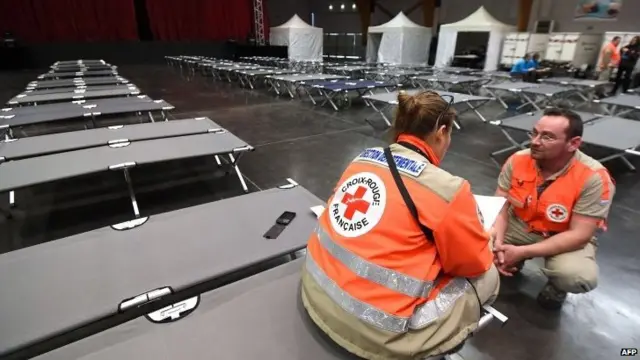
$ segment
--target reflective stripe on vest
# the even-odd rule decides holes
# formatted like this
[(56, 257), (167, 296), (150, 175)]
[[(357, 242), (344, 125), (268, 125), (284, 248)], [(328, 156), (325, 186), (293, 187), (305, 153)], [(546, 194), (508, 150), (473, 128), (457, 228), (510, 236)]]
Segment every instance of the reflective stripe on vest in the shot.
[[(322, 269), (313, 258), (313, 254), (308, 253), (306, 263), (306, 269), (316, 282), (334, 302), (347, 312), (368, 323), (388, 331), (399, 333), (405, 332), (409, 329), (419, 329), (424, 328), (444, 314), (469, 288), (469, 282), (463, 278), (454, 278), (444, 287), (440, 291), (434, 299), (417, 306), (411, 317), (402, 317), (391, 314), (370, 305), (354, 297), (339, 287)], [(415, 278), (370, 262), (360, 257), (336, 243), (322, 228), (318, 227), (316, 233), (320, 246), (326, 250), (329, 254), (355, 274), (360, 277), (394, 291), (416, 298), (426, 298), (434, 286), (433, 282), (419, 280)]]
[(377, 265), (366, 260), (346, 249), (337, 243), (326, 233), (322, 227), (318, 226), (316, 232), (320, 243), (324, 249), (336, 259), (358, 276), (385, 287), (408, 296), (417, 298), (421, 297), (426, 298), (433, 287), (433, 282), (421, 280), (399, 272)]
[(384, 330), (396, 333), (404, 333), (411, 329), (417, 330), (426, 327), (446, 312), (469, 288), (469, 282), (463, 278), (455, 278), (441, 290), (436, 298), (417, 307), (412, 317), (400, 317), (385, 312), (355, 298), (339, 287), (318, 265), (310, 253), (306, 255), (306, 270), (331, 299), (345, 311), (365, 322)]

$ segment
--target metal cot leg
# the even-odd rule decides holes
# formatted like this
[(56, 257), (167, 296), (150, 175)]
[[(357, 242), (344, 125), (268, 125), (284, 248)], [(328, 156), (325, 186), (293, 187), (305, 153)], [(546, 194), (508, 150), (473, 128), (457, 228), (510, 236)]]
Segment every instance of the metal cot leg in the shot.
[(506, 109), (508, 109), (508, 106), (504, 100), (498, 95), (497, 91), (495, 91), (486, 87), (485, 86), (485, 90), (494, 98)]
[(132, 207), (134, 212), (134, 216), (139, 219), (140, 215), (140, 214), (137, 202), (134, 191), (133, 192), (133, 187), (130, 175), (128, 168), (125, 167), (123, 170), (128, 190), (132, 204)]
[[(388, 106), (389, 105), (386, 105), (379, 109), (376, 107), (373, 101), (366, 101), (368, 102), (370, 107), (375, 111), (380, 114), (383, 119), (388, 126), (389, 127), (393, 126), (392, 125), (391, 123), (384, 112)], [(367, 120), (366, 118), (365, 121)]]
[(241, 172), (237, 164), (238, 159), (237, 161), (233, 155), (234, 154), (229, 153), (228, 155), (231, 161), (232, 166), (233, 166), (240, 181), (242, 187), (245, 192), (248, 192), (248, 188)]
[(507, 139), (512, 145), (508, 147), (495, 151), (490, 154), (491, 159), (498, 167), (502, 167), (494, 157), (503, 153), (511, 151), (516, 150), (524, 149), (531, 141), (527, 140), (521, 143), (517, 142), (503, 127), (500, 127), (501, 132), (504, 134)]

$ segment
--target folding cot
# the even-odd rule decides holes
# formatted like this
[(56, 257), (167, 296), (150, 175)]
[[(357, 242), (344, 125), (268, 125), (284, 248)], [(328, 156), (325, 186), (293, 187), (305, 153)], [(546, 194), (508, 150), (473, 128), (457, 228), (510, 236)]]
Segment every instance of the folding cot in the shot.
[(430, 72), (434, 71), (434, 68), (426, 63), (410, 63), (408, 64), (389, 64), (385, 67), (389, 69), (409, 70), (422, 71), (426, 71)]
[(78, 72), (74, 71), (52, 72), (42, 74), (38, 76), (38, 80), (57, 79), (71, 78), (80, 77), (88, 77), (111, 76), (117, 76), (118, 72), (114, 70), (99, 70), (93, 71), (82, 71)]
[[(189, 298), (264, 267), (273, 266), (273, 261), (303, 249), (317, 221), (310, 208), (324, 203), (295, 182), (288, 185), (126, 222), (0, 255), (0, 281), (5, 291), (0, 292), (0, 303), (3, 307), (0, 317), (0, 357), (26, 358), (122, 323), (128, 320), (179, 302), (188, 307), (176, 304), (171, 311), (163, 310), (158, 313), (178, 317), (189, 310)], [(297, 216), (276, 238), (268, 239), (263, 237), (284, 211), (296, 212)]]
[[(187, 78), (193, 77), (197, 70), (201, 72), (204, 77), (208, 76), (207, 68), (211, 65), (216, 64), (220, 64), (224, 62), (214, 61), (203, 58), (180, 57), (177, 62), (181, 75), (185, 75), (183, 72), (183, 68), (186, 69), (186, 74)], [(231, 63), (233, 62), (227, 61), (224, 63)]]
[(210, 69), (211, 66), (216, 65), (233, 65), (237, 63), (229, 60), (223, 60), (203, 58), (198, 58), (200, 59), (182, 61), (187, 65), (187, 69), (190, 71), (193, 76), (197, 72), (198, 72), (205, 77), (213, 76), (212, 72)]
[[(495, 158), (498, 155), (510, 151), (523, 149), (530, 143), (529, 139), (523, 142), (519, 142), (514, 139), (508, 131), (513, 130), (523, 132), (531, 132), (537, 122), (542, 116), (544, 111), (540, 110), (535, 112), (531, 112), (514, 116), (499, 120), (489, 121), (493, 125), (499, 126), (501, 131), (512, 145), (489, 154), (491, 158), (499, 167), (500, 165)], [(600, 117), (600, 115), (590, 113), (577, 111), (584, 123)]]
[[(80, 359), (84, 360), (139, 359), (163, 358), (168, 359), (194, 359), (209, 358), (213, 354), (222, 359), (259, 359), (270, 360), (293, 359), (324, 360), (347, 359), (354, 360), (359, 358), (340, 348), (318, 329), (306, 313), (300, 298), (300, 272), (305, 263), (305, 257), (205, 293), (118, 326), (40, 356), (37, 360), (55, 360)], [(494, 320), (504, 324), (508, 319), (490, 306), (486, 306), (483, 310), (477, 331), (481, 330)], [(426, 360), (454, 359), (447, 357), (431, 357)]]
[(638, 150), (640, 147), (640, 121), (611, 116), (605, 116), (587, 122), (584, 127), (583, 142), (608, 149), (615, 152), (611, 155), (597, 160), (604, 162), (619, 158), (631, 171), (635, 171), (635, 167), (624, 156), (630, 154), (640, 156)]
[[(494, 99), (490, 97), (471, 95), (466, 94), (442, 91), (435, 91), (446, 99), (447, 98), (452, 99), (453, 104), (460, 114), (470, 111), (474, 112), (481, 121), (486, 122), (485, 118), (478, 110), (481, 106)], [(397, 99), (399, 92), (395, 92), (383, 93), (379, 94), (362, 96), (367, 104), (378, 113), (379, 113), (387, 125), (391, 127), (391, 123), (385, 113), (398, 104)], [(414, 95), (425, 90), (414, 89), (405, 92), (410, 95)], [(454, 121), (454, 125), (457, 129), (461, 129), (461, 126), (458, 121)], [(376, 107), (375, 103), (381, 103), (384, 105), (380, 108)], [(462, 104), (466, 107), (462, 109), (457, 107)], [(370, 123), (368, 119), (366, 121)]]
[(346, 65), (342, 66), (330, 66), (325, 68), (328, 73), (347, 76), (351, 78), (356, 78), (363, 77), (366, 71), (374, 69), (375, 68), (370, 66), (354, 65)]
[(96, 65), (101, 64), (103, 65), (107, 63), (104, 60), (100, 59), (80, 59), (76, 60), (71, 60), (59, 61), (55, 62), (52, 66), (60, 66), (69, 65), (80, 64), (91, 65), (95, 64)]
[(370, 79), (380, 81), (385, 81), (394, 82), (398, 84), (410, 85), (412, 83), (411, 79), (418, 76), (428, 74), (432, 72), (431, 70), (422, 70), (400, 69), (379, 69), (381, 70), (366, 71), (365, 76)]
[(506, 71), (474, 71), (470, 73), (468, 75), (482, 77), (487, 77), (492, 79), (492, 82), (499, 82), (510, 81), (512, 78), (510, 73)]
[(477, 71), (479, 70), (470, 68), (462, 67), (443, 67), (445, 68), (440, 68), (434, 69), (438, 72), (454, 74), (459, 75), (467, 75)]
[(288, 59), (277, 57), (270, 57), (255, 56), (251, 57), (241, 57), (240, 60), (246, 62), (252, 63), (265, 66), (274, 67), (285, 68), (289, 67), (289, 66), (292, 61)]
[(265, 78), (277, 95), (284, 93), (283, 89), (287, 91), (291, 98), (295, 98), (295, 94), (302, 90), (306, 92), (305, 86), (318, 82), (330, 80), (335, 80), (346, 79), (347, 77), (342, 75), (326, 74), (318, 73), (320, 74), (308, 74), (276, 75), (270, 75)]
[(6, 108), (0, 109), (0, 132), (4, 132), (5, 138), (15, 138), (15, 129), (25, 126), (70, 119), (88, 118), (94, 127), (96, 117), (104, 115), (127, 114), (136, 114), (147, 113), (150, 121), (154, 122), (153, 112), (159, 112), (165, 121), (167, 117), (165, 111), (174, 109), (172, 105), (163, 100), (154, 100), (144, 95), (126, 97), (89, 100), (79, 100), (66, 103), (49, 104), (36, 106), (26, 106), (15, 108)]
[(201, 134), (222, 131), (216, 124), (206, 117), (139, 124), (118, 125), (81, 131), (74, 131), (15, 139), (0, 142), (0, 163), (10, 161), (77, 150), (111, 145), (124, 144), (128, 142), (150, 140), (171, 137)]
[(578, 91), (574, 94), (582, 99), (584, 103), (588, 103), (595, 98), (595, 94), (611, 84), (609, 81), (604, 81), (563, 77), (554, 78), (554, 77), (546, 78), (540, 79), (540, 82), (568, 86), (576, 89)]
[(322, 65), (322, 61), (293, 60), (279, 64), (278, 67), (285, 69), (291, 69), (297, 72), (308, 73), (317, 73), (322, 72), (323, 68)]
[(7, 102), (7, 105), (14, 106), (35, 105), (45, 103), (49, 103), (69, 101), (83, 99), (108, 98), (110, 97), (135, 96), (140, 94), (140, 90), (133, 85), (123, 86), (114, 86), (108, 85), (101, 88), (63, 88), (63, 90), (57, 90), (32, 91), (28, 90), (14, 97)]
[(601, 99), (594, 99), (593, 102), (595, 103), (605, 105), (601, 107), (608, 115), (623, 116), (634, 112), (640, 110), (640, 97), (630, 94), (619, 94), (614, 96)]
[(412, 78), (413, 82), (424, 89), (430, 88), (441, 89), (447, 91), (452, 91), (452, 89), (459, 88), (471, 95), (477, 88), (487, 84), (491, 81), (490, 79), (464, 75), (453, 75), (445, 73), (439, 73), (428, 76), (419, 76)]
[(90, 71), (105, 70), (117, 70), (117, 66), (112, 65), (108, 64), (65, 64), (61, 65), (52, 65), (50, 72), (67, 72), (71, 71), (78, 72)]
[[(348, 79), (346, 80), (333, 80), (321, 82), (315, 82), (310, 85), (310, 89), (317, 90), (324, 99), (324, 101), (319, 105), (322, 106), (328, 102), (336, 111), (340, 110), (338, 106), (335, 102), (336, 98), (341, 95), (343, 100), (348, 104), (350, 100), (348, 94), (351, 92), (356, 92), (359, 98), (366, 94), (373, 94), (372, 89), (384, 89), (388, 92), (393, 88), (400, 86), (390, 82), (360, 79), (358, 80), (352, 79)], [(308, 89), (307, 93), (314, 105), (317, 103)]]
[(262, 77), (263, 81), (266, 76), (271, 76), (288, 75), (298, 73), (294, 70), (280, 69), (252, 69), (250, 70), (237, 70), (236, 73), (241, 86), (247, 86), (254, 90), (256, 81)]
[(230, 63), (224, 62), (222, 63), (215, 63), (206, 65), (210, 70), (212, 74), (214, 80), (225, 80), (229, 82), (233, 81), (232, 72), (235, 70), (256, 70), (265, 68), (266, 67), (253, 64), (235, 63)]
[[(605, 116), (584, 112), (577, 112), (581, 117), (584, 124), (584, 130), (582, 139), (585, 144), (589, 144), (615, 151), (614, 154), (598, 159), (601, 163), (619, 158), (632, 171), (636, 169), (624, 156), (628, 154), (640, 155), (637, 150), (640, 145), (640, 122), (633, 120), (610, 116)], [(500, 167), (500, 163), (495, 159), (495, 156), (509, 151), (524, 149), (531, 141), (518, 142), (509, 134), (508, 130), (513, 130), (525, 132), (531, 131), (538, 120), (542, 117), (543, 111), (538, 111), (519, 115), (501, 120), (491, 121), (492, 124), (500, 126), (501, 130), (507, 139), (512, 145), (494, 152), (490, 154), (492, 160)]]
[[(9, 192), (9, 206), (15, 206), (15, 190), (39, 184), (88, 175), (106, 171), (122, 171), (128, 187), (134, 214), (138, 217), (139, 211), (132, 185), (129, 169), (150, 164), (204, 156), (214, 156), (220, 166), (220, 158), (228, 157), (230, 165), (234, 168), (244, 191), (249, 191), (237, 164), (243, 153), (253, 150), (251, 146), (206, 118), (190, 119), (194, 125), (177, 128), (170, 122), (149, 123), (125, 126), (122, 131), (110, 133), (113, 128), (104, 128), (80, 131), (71, 133), (47, 135), (43, 140), (39, 137), (16, 140), (16, 145), (7, 144), (9, 149), (31, 147), (45, 154), (30, 157), (11, 155), (19, 159), (0, 161), (0, 192)], [(63, 138), (67, 144), (58, 144)], [(146, 130), (157, 128), (155, 132)], [(149, 139), (150, 134), (157, 134)]]
[(561, 101), (569, 101), (569, 97), (580, 92), (576, 88), (551, 85), (536, 85), (538, 86), (526, 87), (518, 89), (518, 92), (525, 103), (521, 107), (528, 105), (531, 105), (537, 112), (546, 106), (555, 106)]
[(181, 56), (165, 56), (165, 60), (167, 61), (167, 65), (171, 66), (172, 67), (178, 66), (180, 61), (181, 61)]
[(194, 67), (189, 65), (197, 63), (200, 61), (200, 57), (179, 56), (173, 58), (173, 64), (179, 68), (180, 74), (181, 76), (184, 75), (183, 69), (186, 69), (187, 77), (194, 75)]
[(72, 87), (81, 87), (93, 85), (110, 85), (129, 84), (128, 80), (119, 76), (104, 76), (102, 77), (76, 78), (55, 80), (33, 81), (27, 84), (27, 90)]
[(77, 90), (93, 91), (110, 90), (115, 89), (130, 88), (133, 90), (139, 89), (133, 84), (103, 84), (99, 85), (85, 85), (66, 87), (42, 88), (28, 88), (23, 91), (23, 94), (30, 95), (40, 95), (47, 94), (62, 93), (73, 92)]
[(506, 109), (508, 109), (508, 105), (506, 103), (503, 98), (504, 93), (517, 95), (522, 102), (526, 102), (520, 95), (520, 90), (526, 88), (538, 86), (538, 84), (528, 82), (516, 81), (507, 81), (499, 83), (489, 83), (482, 86), (488, 92)]

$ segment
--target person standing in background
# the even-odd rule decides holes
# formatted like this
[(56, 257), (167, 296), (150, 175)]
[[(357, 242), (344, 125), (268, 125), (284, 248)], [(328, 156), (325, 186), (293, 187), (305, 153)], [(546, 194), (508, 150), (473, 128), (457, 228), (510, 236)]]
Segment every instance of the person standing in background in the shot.
[(612, 41), (604, 46), (601, 51), (601, 59), (598, 65), (598, 72), (599, 70), (598, 80), (603, 81), (610, 81), (611, 73), (612, 69), (618, 67), (620, 60), (620, 54), (617, 48), (620, 43), (621, 39), (619, 36), (615, 36)]
[(631, 83), (631, 75), (640, 55), (640, 37), (634, 36), (629, 43), (620, 50), (620, 61), (616, 75), (614, 88), (612, 90), (611, 95), (615, 95), (621, 84), (623, 92), (627, 92)]

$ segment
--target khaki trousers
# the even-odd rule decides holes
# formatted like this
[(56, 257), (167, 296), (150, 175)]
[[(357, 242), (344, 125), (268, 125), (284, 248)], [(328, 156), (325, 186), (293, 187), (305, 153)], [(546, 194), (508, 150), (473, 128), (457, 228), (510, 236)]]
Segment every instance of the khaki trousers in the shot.
[(612, 69), (607, 67), (598, 74), (598, 80), (601, 81), (610, 81), (611, 73), (612, 73)]
[[(596, 244), (590, 243), (582, 249), (545, 258), (545, 264), (541, 271), (557, 289), (570, 293), (586, 293), (596, 288), (598, 280), (598, 266), (595, 259)], [(541, 236), (529, 233), (527, 225), (515, 216), (510, 215), (508, 226), (505, 236), (505, 243), (513, 245), (527, 245), (536, 243), (545, 239)]]
[(494, 303), (497, 298), (499, 292), (500, 284), (500, 280), (499, 273), (494, 264), (490, 269), (486, 272), (478, 277), (469, 279), (475, 288), (478, 294), (480, 301), (483, 305), (490, 305)]

